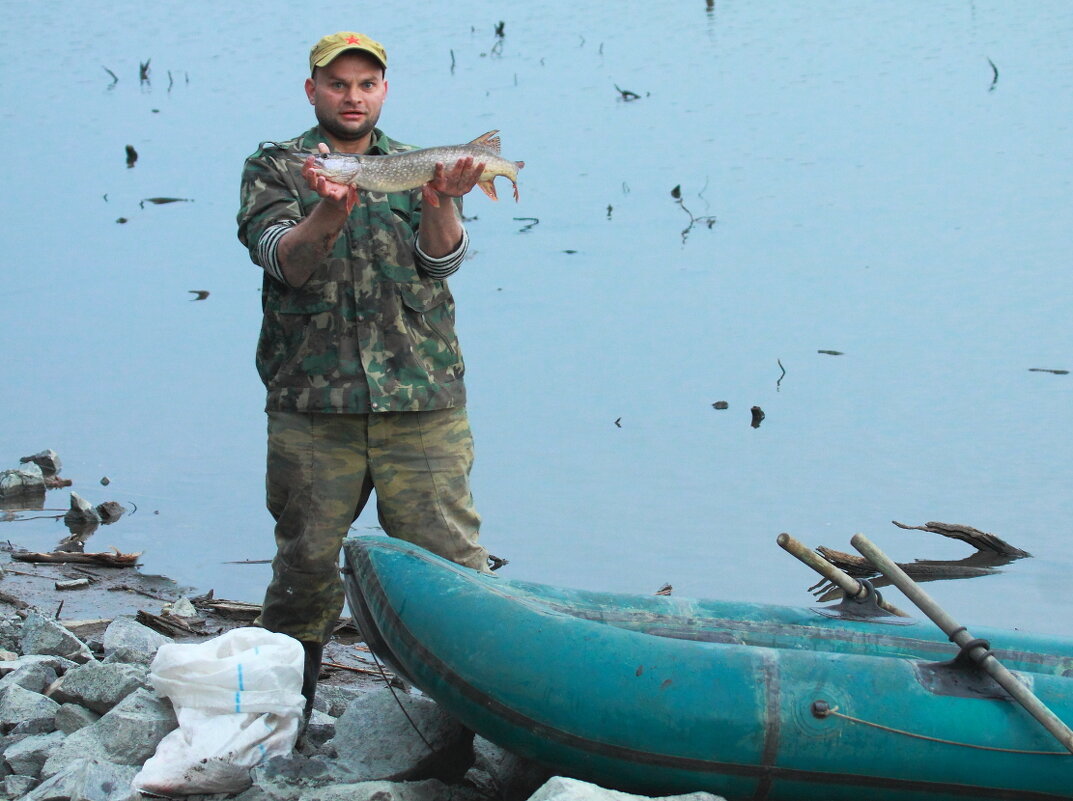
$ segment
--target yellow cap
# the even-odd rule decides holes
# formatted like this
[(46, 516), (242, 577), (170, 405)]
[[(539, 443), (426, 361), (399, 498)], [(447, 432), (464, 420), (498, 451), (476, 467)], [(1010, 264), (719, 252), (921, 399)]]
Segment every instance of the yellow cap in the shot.
[(386, 51), (380, 43), (361, 33), (342, 31), (321, 38), (311, 49), (309, 62), (311, 71), (318, 67), (324, 67), (345, 51), (354, 50), (365, 52), (377, 59), (386, 70), (387, 63)]

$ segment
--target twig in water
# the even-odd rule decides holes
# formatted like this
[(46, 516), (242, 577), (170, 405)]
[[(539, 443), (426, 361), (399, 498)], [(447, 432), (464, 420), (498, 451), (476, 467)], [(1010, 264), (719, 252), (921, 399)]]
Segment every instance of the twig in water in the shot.
[(777, 363), (781, 370), (781, 374), (779, 379), (777, 380), (776, 385), (777, 391), (779, 391), (781, 383), (786, 374), (785, 368), (782, 364), (780, 359), (777, 359)]
[(538, 218), (528, 217), (514, 217), (513, 220), (518, 221), (527, 222), (528, 224), (519, 229), (520, 234), (527, 232), (540, 222)]
[(145, 83), (149, 83), (149, 67), (151, 60), (151, 58), (145, 62), (140, 64), (139, 69), (140, 81)]
[(119, 81), (118, 76), (112, 71), (106, 67), (101, 67), (111, 76), (113, 85)]
[(621, 88), (616, 84), (614, 84), (615, 88), (620, 94), (622, 100), (627, 102), (642, 98), (639, 94), (629, 90), (625, 90)]
[(989, 57), (987, 60), (993, 71), (993, 79), (989, 88), (989, 91), (993, 91), (995, 88), (998, 81), (999, 75), (998, 69), (992, 60)]

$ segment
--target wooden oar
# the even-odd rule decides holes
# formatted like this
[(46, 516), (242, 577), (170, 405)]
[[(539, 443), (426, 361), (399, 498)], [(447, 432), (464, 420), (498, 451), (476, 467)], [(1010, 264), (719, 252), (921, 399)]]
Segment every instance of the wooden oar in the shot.
[(956, 644), (964, 649), (969, 643), (973, 643), (972, 647), (967, 649), (969, 656), (1052, 734), (1062, 746), (1073, 753), (1073, 732), (1059, 718), (1007, 669), (1003, 666), (985, 646), (976, 641), (969, 632), (949, 615), (899, 567), (876, 546), (863, 535), (858, 533), (851, 538), (851, 544), (863, 555), (901, 591)]
[[(847, 597), (857, 599), (867, 592), (866, 586), (785, 532), (776, 537), (779, 546), (840, 588)], [(911, 616), (878, 596), (878, 606), (893, 615), (904, 617)]]

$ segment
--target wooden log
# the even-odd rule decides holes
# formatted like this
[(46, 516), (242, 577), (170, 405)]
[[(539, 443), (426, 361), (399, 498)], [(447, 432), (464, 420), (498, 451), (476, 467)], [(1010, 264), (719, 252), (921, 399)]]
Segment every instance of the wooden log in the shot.
[(928, 522), (923, 526), (910, 526), (894, 520), (892, 523), (902, 529), (926, 531), (939, 534), (946, 537), (960, 540), (971, 545), (979, 551), (991, 552), (1017, 558), (1031, 557), (1031, 553), (1015, 547), (993, 534), (981, 531), (970, 526), (932, 521)]
[(59, 551), (44, 553), (38, 552), (18, 551), (12, 552), (11, 559), (18, 561), (36, 563), (73, 563), (92, 564), (119, 568), (136, 566), (141, 553), (122, 553), (117, 550), (110, 552), (84, 553)]

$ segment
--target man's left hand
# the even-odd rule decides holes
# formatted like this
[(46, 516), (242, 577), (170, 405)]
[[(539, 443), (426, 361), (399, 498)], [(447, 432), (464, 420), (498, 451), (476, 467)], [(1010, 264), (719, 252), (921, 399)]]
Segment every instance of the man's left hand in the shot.
[(447, 169), (443, 163), (436, 163), (433, 179), (423, 186), (423, 197), (428, 204), (435, 207), (440, 206), (440, 197), (460, 197), (466, 194), (474, 188), (485, 168), (485, 162), (475, 162), (472, 157), (467, 156), (459, 159), (451, 168)]

